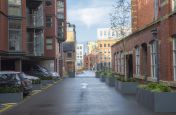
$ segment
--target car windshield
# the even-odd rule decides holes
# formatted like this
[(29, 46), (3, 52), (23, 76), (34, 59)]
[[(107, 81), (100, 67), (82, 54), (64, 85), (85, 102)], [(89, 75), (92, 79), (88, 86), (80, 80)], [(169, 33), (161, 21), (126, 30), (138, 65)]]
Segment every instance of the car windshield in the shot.
[(0, 82), (5, 81), (11, 81), (16, 80), (16, 75), (14, 74), (0, 74)]

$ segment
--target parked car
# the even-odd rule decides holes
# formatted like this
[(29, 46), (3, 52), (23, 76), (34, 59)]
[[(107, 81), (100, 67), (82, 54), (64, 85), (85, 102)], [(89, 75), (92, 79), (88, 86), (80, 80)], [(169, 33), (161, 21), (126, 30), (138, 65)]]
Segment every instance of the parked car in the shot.
[(16, 87), (21, 87), (23, 91), (23, 92), (25, 95), (30, 93), (32, 90), (32, 81), (25, 78), (26, 76), (23, 72), (19, 72), (7, 71), (2, 71), (4, 72), (0, 72), (0, 86), (3, 87), (9, 87), (7, 86), (11, 87), (15, 86), (14, 87), (18, 86)]
[(60, 75), (56, 72), (49, 72), (51, 73), (51, 77), (53, 77), (55, 79), (60, 79)]
[(56, 78), (60, 78), (60, 75), (56, 72), (52, 72), (50, 71), (46, 68), (39, 65), (32, 65), (30, 70), (26, 72), (25, 73), (32, 76), (36, 76), (41, 78), (42, 77), (51, 77), (55, 79)]
[(25, 76), (24, 77), (29, 80), (38, 80), (40, 78), (29, 75), (25, 74)]

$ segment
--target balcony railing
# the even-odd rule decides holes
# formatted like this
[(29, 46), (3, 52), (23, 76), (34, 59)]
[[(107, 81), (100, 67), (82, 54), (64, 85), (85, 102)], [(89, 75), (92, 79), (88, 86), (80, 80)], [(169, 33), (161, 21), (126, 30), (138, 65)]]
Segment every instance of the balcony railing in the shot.
[(44, 26), (44, 17), (42, 16), (38, 16), (34, 14), (28, 14), (27, 17), (27, 27), (30, 28), (40, 28)]
[(28, 54), (34, 56), (43, 56), (44, 54), (44, 38), (43, 33), (41, 33), (36, 35), (32, 38), (28, 38), (30, 39), (34, 39), (32, 40), (27, 42), (27, 46)]

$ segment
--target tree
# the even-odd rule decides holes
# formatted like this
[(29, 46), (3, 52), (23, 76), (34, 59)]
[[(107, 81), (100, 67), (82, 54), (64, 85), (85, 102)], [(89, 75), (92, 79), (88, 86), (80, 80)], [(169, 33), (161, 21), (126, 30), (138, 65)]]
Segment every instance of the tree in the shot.
[(131, 31), (131, 0), (116, 0), (115, 5), (113, 5), (113, 10), (111, 14), (110, 12), (110, 16), (111, 28), (115, 30), (116, 30), (120, 37), (121, 36), (123, 38), (128, 35)]

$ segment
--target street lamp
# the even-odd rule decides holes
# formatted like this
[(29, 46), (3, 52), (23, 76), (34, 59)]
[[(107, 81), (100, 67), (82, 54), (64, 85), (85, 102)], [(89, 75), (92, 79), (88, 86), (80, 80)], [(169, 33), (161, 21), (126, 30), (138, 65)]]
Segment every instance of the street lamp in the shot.
[(157, 82), (158, 84), (160, 80), (159, 73), (159, 60), (158, 47), (159, 41), (157, 35), (158, 35), (157, 28), (155, 28), (151, 30), (151, 34), (152, 32), (153, 39), (156, 44), (155, 43), (156, 47), (156, 72)]

